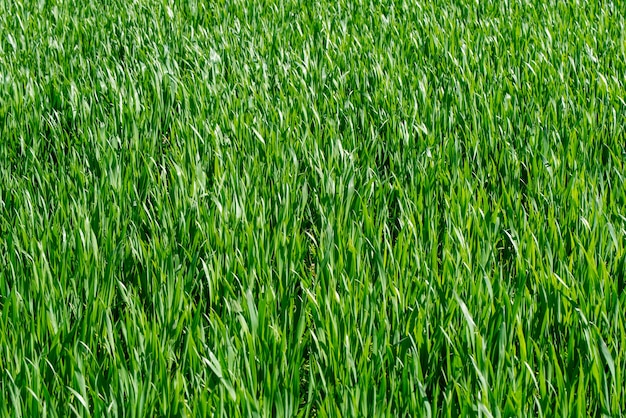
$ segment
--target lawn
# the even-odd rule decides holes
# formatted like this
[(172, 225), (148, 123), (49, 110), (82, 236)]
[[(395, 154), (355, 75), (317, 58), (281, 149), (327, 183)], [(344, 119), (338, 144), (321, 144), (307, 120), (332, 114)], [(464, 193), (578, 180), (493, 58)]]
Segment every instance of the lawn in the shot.
[(0, 416), (107, 416), (280, 416), (480, 416), (626, 416), (626, 6), (622, 0), (418, 0), (0, 0)]

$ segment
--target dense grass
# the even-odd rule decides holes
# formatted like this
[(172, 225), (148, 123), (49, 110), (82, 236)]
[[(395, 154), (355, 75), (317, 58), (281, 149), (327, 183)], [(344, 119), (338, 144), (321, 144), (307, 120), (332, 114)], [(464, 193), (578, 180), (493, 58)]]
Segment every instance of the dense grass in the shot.
[(625, 416), (626, 192), (626, 33), (623, 2), (511, 0), (338, 1), (0, 0), (0, 413), (5, 416), (316, 416)]

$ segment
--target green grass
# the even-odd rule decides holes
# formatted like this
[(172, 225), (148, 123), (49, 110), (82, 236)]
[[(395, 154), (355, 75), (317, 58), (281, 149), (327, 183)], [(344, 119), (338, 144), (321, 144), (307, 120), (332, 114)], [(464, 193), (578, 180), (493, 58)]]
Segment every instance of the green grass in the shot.
[(624, 1), (454, 0), (394, 1), (180, 0), (0, 0), (0, 415), (5, 416), (493, 416), (626, 416), (626, 290), (626, 25)]

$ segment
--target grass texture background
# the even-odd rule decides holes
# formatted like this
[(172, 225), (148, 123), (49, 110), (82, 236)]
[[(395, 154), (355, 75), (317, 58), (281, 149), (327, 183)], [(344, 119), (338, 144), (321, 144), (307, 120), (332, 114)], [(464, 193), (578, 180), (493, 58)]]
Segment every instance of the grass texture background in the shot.
[(4, 416), (229, 416), (624, 416), (625, 381), (626, 133), (626, 5), (623, 1), (453, 0), (237, 0), (225, 1), (133, 0), (0, 0), (0, 413)]

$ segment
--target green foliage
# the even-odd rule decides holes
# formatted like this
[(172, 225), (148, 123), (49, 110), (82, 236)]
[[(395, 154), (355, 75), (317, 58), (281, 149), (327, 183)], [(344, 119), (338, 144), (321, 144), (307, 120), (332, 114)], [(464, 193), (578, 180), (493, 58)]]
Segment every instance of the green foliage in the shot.
[(147, 0), (92, 2), (81, 0), (0, 0), (0, 414), (4, 416), (529, 416), (625, 416), (626, 192), (626, 32), (623, 1), (456, 0), (214, 1)]

